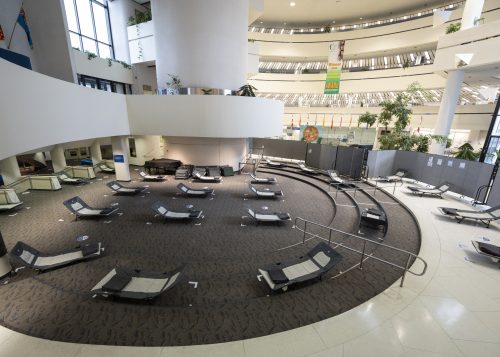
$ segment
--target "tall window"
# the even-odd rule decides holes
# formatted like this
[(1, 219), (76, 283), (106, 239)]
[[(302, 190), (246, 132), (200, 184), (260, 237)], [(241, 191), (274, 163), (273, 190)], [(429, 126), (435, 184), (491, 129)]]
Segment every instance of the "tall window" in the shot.
[(94, 53), (103, 58), (114, 58), (114, 54), (112, 40), (107, 2), (106, 0), (64, 0), (68, 24), (68, 28), (72, 47), (77, 48), (82, 51), (88, 51)]

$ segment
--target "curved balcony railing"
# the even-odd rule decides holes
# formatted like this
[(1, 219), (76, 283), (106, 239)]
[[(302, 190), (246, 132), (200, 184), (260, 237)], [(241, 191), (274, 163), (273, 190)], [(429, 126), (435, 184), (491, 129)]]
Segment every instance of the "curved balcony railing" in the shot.
[(357, 30), (369, 28), (385, 26), (403, 22), (410, 21), (424, 17), (432, 16), (435, 11), (440, 10), (454, 10), (465, 3), (465, 1), (457, 1), (459, 2), (454, 2), (447, 5), (426, 10), (411, 14), (381, 20), (344, 25), (334, 26), (326, 25), (322, 26), (308, 27), (280, 28), (276, 27), (272, 28), (268, 27), (252, 26), (249, 27), (249, 32), (260, 33), (295, 35), (317, 34), (333, 32), (340, 32)]

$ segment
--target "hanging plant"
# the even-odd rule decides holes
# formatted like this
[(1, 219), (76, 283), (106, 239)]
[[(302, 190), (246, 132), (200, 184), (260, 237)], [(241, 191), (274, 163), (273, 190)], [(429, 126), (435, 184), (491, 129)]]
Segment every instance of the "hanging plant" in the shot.
[(448, 34), (456, 32), (460, 30), (461, 26), (461, 24), (459, 23), (453, 23), (449, 25), (448, 26), (446, 29), (446, 34)]
[(98, 57), (97, 54), (94, 53), (86, 50), (86, 51), (83, 52), (87, 54), (87, 59), (90, 60), (91, 60)]

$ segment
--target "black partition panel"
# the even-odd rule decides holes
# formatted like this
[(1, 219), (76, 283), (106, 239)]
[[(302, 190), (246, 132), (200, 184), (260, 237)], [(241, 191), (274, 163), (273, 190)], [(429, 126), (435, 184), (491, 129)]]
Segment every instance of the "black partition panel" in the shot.
[(298, 141), (287, 140), (267, 139), (257, 138), (253, 138), (252, 143), (253, 153), (261, 153), (262, 146), (264, 146), (264, 155), (268, 156), (292, 159), (299, 160), (305, 160), (307, 143)]
[(497, 174), (497, 176), (494, 183), (493, 184), (487, 203), (490, 206), (496, 206), (500, 205), (500, 178)]
[(337, 155), (337, 151), (338, 147), (329, 145), (322, 145), (321, 148), (320, 164), (318, 167), (324, 170), (327, 170), (334, 169)]
[(397, 151), (394, 163), (393, 170), (404, 169), (408, 171), (410, 177), (423, 182), (436, 185), (446, 181), (454, 185), (453, 191), (460, 194), (470, 197), (475, 197), (476, 191), (480, 186), (488, 184), (493, 169), (493, 165), (486, 164), (473, 161), (463, 160), (445, 156), (414, 152)]
[(365, 152), (365, 149), (363, 149), (352, 147), (338, 147), (337, 152), (335, 164), (335, 170), (337, 170), (340, 175), (348, 176), (354, 179), (359, 179), (361, 176), (363, 160)]

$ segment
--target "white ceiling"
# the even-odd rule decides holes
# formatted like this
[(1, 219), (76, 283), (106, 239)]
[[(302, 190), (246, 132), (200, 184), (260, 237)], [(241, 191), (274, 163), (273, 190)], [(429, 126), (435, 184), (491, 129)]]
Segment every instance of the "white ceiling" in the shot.
[[(355, 23), (365, 21), (383, 19), (393, 16), (408, 14), (454, 2), (451, 0), (338, 0), (264, 0), (265, 4), (263, 15), (253, 25), (258, 25), (283, 26), (285, 21), (287, 26), (310, 25), (324, 25), (335, 21), (335, 24), (340, 24)], [(289, 6), (292, 1), (296, 4), (294, 7)]]

